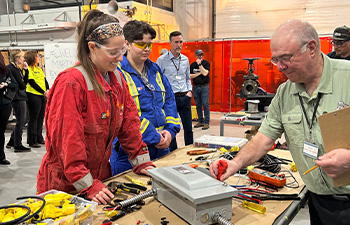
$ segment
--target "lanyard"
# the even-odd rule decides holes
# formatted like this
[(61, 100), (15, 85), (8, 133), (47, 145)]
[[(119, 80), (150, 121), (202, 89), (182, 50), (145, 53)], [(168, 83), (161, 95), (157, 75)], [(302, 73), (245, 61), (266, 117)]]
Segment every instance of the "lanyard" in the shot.
[[(172, 58), (171, 60), (175, 67), (177, 71), (177, 74), (179, 72), (181, 60), (181, 56), (180, 54), (178, 66), (177, 67), (173, 59), (175, 58)], [(169, 54), (169, 53), (168, 52), (168, 54)]]
[(311, 131), (313, 124), (314, 121), (316, 116), (316, 112), (319, 105), (320, 100), (322, 95), (321, 93), (318, 93), (315, 108), (314, 106), (314, 111), (312, 116), (311, 123), (309, 122), (303, 102), (301, 97), (298, 93), (299, 100), (303, 111), (303, 113), (307, 122), (309, 129), (310, 137), (311, 139)]

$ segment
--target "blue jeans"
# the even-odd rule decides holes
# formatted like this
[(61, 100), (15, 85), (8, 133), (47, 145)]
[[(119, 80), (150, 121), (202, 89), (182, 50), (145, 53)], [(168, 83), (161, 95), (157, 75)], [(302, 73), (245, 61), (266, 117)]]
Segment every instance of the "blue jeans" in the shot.
[[(193, 94), (196, 105), (196, 107), (198, 118), (198, 122), (201, 123), (209, 124), (210, 120), (209, 98), (209, 85), (199, 87), (194, 85), (193, 90)], [(202, 106), (204, 110), (204, 120), (203, 117)]]
[[(184, 137), (185, 145), (188, 145), (193, 144), (193, 140), (192, 121), (191, 102), (191, 98), (186, 95), (182, 96), (175, 96), (176, 102), (177, 111), (181, 119), (184, 131)], [(174, 138), (170, 144), (169, 149), (170, 147), (170, 151), (177, 149), (177, 147), (176, 138)]]

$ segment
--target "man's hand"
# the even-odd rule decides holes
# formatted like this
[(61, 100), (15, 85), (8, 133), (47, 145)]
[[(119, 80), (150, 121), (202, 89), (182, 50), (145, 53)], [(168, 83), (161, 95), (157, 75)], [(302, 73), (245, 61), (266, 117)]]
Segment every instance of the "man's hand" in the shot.
[(161, 146), (162, 149), (164, 149), (168, 148), (171, 142), (172, 138), (170, 132), (166, 130), (162, 130), (160, 133), (164, 138), (164, 140)]
[(162, 149), (163, 144), (164, 146), (165, 140), (164, 136), (160, 133), (159, 133), (161, 137), (160, 141), (159, 142), (155, 147), (158, 149)]
[(197, 59), (196, 62), (198, 65), (202, 63), (202, 59)]
[(317, 165), (318, 165), (326, 172), (329, 177), (334, 178), (335, 178), (346, 172), (350, 170), (350, 150), (344, 149), (335, 149), (321, 156), (315, 161)]
[(106, 188), (104, 188), (97, 194), (91, 199), (99, 204), (104, 204), (104, 205), (110, 202), (114, 197), (114, 195), (110, 192), (108, 188), (104, 187)]
[(149, 174), (147, 172), (148, 169), (153, 169), (157, 167), (152, 166), (148, 166), (143, 169), (141, 169), (139, 173), (145, 175), (149, 176)]
[(191, 98), (192, 96), (192, 92), (190, 91), (188, 91), (186, 95)]
[(217, 178), (218, 172), (218, 170), (219, 160), (226, 160), (228, 165), (228, 166), (225, 173), (221, 176), (220, 181), (223, 181), (230, 177), (232, 175), (236, 173), (241, 167), (236, 161), (232, 160), (221, 159), (216, 159), (218, 160), (213, 161), (211, 165), (210, 166), (210, 171), (211, 175), (215, 178)]

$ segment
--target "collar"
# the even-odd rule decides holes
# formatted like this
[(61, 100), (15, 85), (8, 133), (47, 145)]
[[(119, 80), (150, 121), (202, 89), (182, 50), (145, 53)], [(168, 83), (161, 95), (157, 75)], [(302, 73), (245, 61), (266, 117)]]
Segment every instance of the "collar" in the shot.
[[(329, 58), (323, 53), (321, 53), (323, 60), (324, 65), (323, 66), (323, 70), (322, 74), (321, 79), (313, 95), (317, 96), (318, 93), (329, 94), (327, 93), (332, 93), (333, 85), (333, 75), (332, 69), (333, 71), (333, 66)], [(303, 85), (299, 83), (292, 83), (292, 94), (296, 94), (300, 93), (302, 95), (307, 95)]]
[(173, 55), (171, 51), (169, 51), (168, 54), (170, 59), (181, 59), (181, 53), (180, 53), (178, 58), (177, 58)]
[[(127, 59), (126, 56), (123, 56), (123, 60), (120, 62), (122, 70), (123, 70), (131, 74), (131, 73), (136, 75), (139, 73), (136, 73), (136, 72)], [(153, 73), (149, 71), (155, 71), (154, 73), (158, 72), (154, 66), (154, 65), (150, 59), (147, 59), (145, 62), (145, 66), (149, 75), (150, 73), (154, 74)]]

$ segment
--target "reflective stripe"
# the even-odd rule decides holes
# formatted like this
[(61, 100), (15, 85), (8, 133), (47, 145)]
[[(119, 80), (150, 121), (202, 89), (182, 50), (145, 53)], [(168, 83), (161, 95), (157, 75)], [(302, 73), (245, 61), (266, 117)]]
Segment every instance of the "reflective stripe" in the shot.
[(123, 73), (129, 88), (129, 91), (131, 95), (133, 98), (138, 110), (138, 115), (141, 116), (141, 111), (139, 101), (138, 95), (139, 95), (135, 84), (131, 77), (129, 73), (121, 69), (120, 65), (118, 65), (118, 67), (122, 73)]
[(171, 123), (176, 125), (180, 125), (180, 119), (178, 118), (176, 118), (169, 116), (167, 117), (166, 118), (166, 123)]
[(78, 192), (79, 190), (79, 192), (86, 188), (90, 187), (93, 183), (93, 178), (91, 174), (92, 173), (89, 173), (81, 179), (73, 183), (73, 185)]
[(162, 127), (156, 127), (157, 132), (159, 132), (163, 130), (164, 130), (164, 126), (160, 126)]
[(93, 86), (88, 76), (88, 74), (84, 67), (82, 65), (78, 65), (73, 68), (75, 68), (79, 70), (82, 74), (84, 77), (86, 81), (87, 85), (89, 91), (93, 90)]
[(163, 84), (162, 81), (159, 71), (157, 71), (156, 78), (156, 80), (160, 88), (161, 88), (163, 100), (163, 103), (165, 103), (165, 89)]
[(133, 167), (135, 167), (142, 164), (143, 163), (148, 162), (150, 161), (150, 157), (148, 153), (147, 154), (143, 154), (138, 156), (134, 159), (133, 160), (129, 160), (129, 161)]
[(140, 130), (141, 134), (143, 134), (147, 128), (149, 124), (149, 120), (148, 120), (144, 118), (141, 123)]

